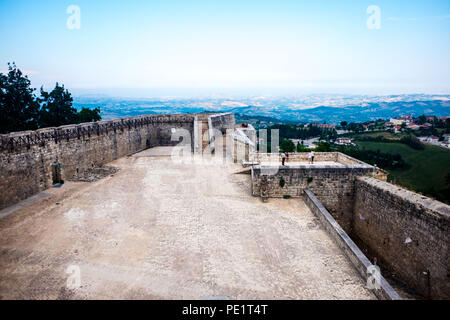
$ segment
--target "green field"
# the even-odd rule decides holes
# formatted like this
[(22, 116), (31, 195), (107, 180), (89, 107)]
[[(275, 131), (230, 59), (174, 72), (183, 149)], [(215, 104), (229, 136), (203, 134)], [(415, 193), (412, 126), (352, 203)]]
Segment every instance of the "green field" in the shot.
[(387, 131), (378, 131), (374, 132), (367, 132), (355, 134), (350, 134), (347, 136), (354, 137), (376, 137), (381, 136), (387, 139), (399, 139), (405, 136), (407, 136), (407, 134), (403, 133), (399, 133), (395, 134), (391, 132)]
[[(355, 143), (361, 148), (371, 150), (395, 154), (400, 154), (407, 164), (407, 168), (388, 170), (390, 174), (388, 178), (392, 182), (403, 186), (409, 189), (437, 199), (445, 202), (450, 203), (450, 196), (448, 192), (448, 185), (446, 185), (445, 176), (450, 173), (450, 150), (430, 145), (426, 145), (424, 150), (416, 150), (404, 144), (398, 143), (382, 143), (374, 142), (356, 141)], [(447, 191), (443, 190), (447, 187)]]

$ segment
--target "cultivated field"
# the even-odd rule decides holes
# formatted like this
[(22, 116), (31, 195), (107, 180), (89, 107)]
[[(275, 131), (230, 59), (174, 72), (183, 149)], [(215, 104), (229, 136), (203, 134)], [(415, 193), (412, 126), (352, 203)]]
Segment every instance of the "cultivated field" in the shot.
[[(430, 145), (426, 145), (424, 150), (416, 150), (404, 144), (398, 143), (384, 143), (361, 141), (354, 142), (361, 148), (365, 148), (369, 150), (379, 150), (386, 153), (400, 154), (407, 164), (405, 168), (390, 170), (389, 180), (395, 183), (406, 187), (414, 191), (419, 192), (445, 202), (450, 203), (450, 196), (448, 190), (449, 187), (445, 180), (445, 176), (450, 173), (450, 150), (435, 146)], [(447, 191), (443, 190), (447, 187)]]

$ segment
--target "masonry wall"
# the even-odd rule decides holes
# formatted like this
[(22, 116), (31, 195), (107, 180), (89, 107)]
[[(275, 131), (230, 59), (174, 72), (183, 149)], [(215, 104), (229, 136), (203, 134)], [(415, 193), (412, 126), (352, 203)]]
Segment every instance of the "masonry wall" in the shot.
[[(206, 113), (196, 113), (195, 116), (197, 120), (197, 132), (198, 132), (196, 140), (198, 148), (195, 152), (202, 153), (204, 152), (209, 153), (214, 149), (214, 140), (211, 144), (211, 137), (213, 137), (215, 133), (214, 129), (218, 130), (221, 134), (225, 134), (228, 129), (234, 129), (235, 125), (235, 118), (233, 113), (210, 114)], [(226, 143), (225, 139), (221, 142), (224, 146)]]
[(449, 232), (450, 218), (450, 206), (379, 180), (368, 177), (358, 177), (356, 181), (354, 209), (354, 216), (353, 233), (368, 248), (372, 255), (401, 281), (417, 290), (419, 294), (437, 299), (450, 299), (450, 271), (449, 248), (450, 236)]
[[(303, 165), (286, 167), (280, 166), (270, 166), (265, 171), (264, 166), (252, 166), (252, 192), (254, 196), (261, 196), (262, 189), (264, 189), (263, 184), (267, 184), (268, 197), (282, 197), (287, 194), (293, 197), (302, 197), (306, 188), (311, 190), (319, 200), (330, 212), (348, 234), (352, 231), (354, 190), (356, 177), (373, 173), (373, 167), (367, 165), (363, 166), (353, 166), (339, 167), (330, 165), (314, 166)], [(281, 188), (280, 181), (282, 177), (286, 184)]]
[(176, 145), (180, 141), (171, 141), (173, 132), (182, 128), (189, 131), (192, 136), (194, 116), (189, 115), (150, 115), (75, 125), (64, 126), (56, 128), (47, 128), (35, 131), (19, 132), (0, 136), (1, 141), (0, 156), (0, 209), (8, 206), (50, 187), (53, 182), (52, 171), (54, 162), (62, 165), (62, 179), (71, 179), (76, 178), (77, 174), (89, 168), (101, 166), (118, 158), (153, 146), (164, 145)]
[[(254, 153), (250, 155), (250, 161), (261, 163), (266, 162), (281, 162), (281, 153)], [(318, 162), (327, 161), (331, 161), (338, 162), (338, 152), (316, 152), (315, 155), (314, 161)], [(308, 152), (300, 152), (298, 153), (289, 153), (288, 161), (293, 162), (308, 162)]]
[(223, 133), (221, 134), (225, 134), (227, 129), (234, 129), (235, 127), (235, 117), (233, 113), (222, 113), (224, 114), (211, 115), (209, 118), (211, 122), (212, 126), (212, 128), (217, 129)]
[[(204, 145), (204, 151), (208, 153), (211, 152), (216, 153), (221, 152), (224, 157), (227, 155), (231, 156), (233, 148), (232, 143), (228, 149), (226, 145), (230, 143), (226, 137), (227, 131), (229, 130), (234, 131), (235, 125), (235, 119), (234, 114), (230, 113), (222, 113), (218, 114), (210, 115), (207, 120), (208, 135), (208, 139), (206, 147)], [(203, 139), (203, 144), (205, 145), (205, 139)], [(220, 152), (217, 148), (221, 148)]]
[[(321, 204), (313, 193), (309, 190), (305, 190), (304, 200), (306, 204), (321, 222), (323, 226), (336, 243), (344, 252), (364, 279), (367, 278), (367, 270), (372, 264), (360, 249), (336, 221), (330, 214), (326, 208)], [(397, 300), (402, 298), (397, 293), (384, 278), (381, 274), (380, 279), (380, 288), (371, 291), (380, 299)]]
[[(314, 162), (329, 162), (331, 161), (349, 165), (368, 165), (361, 161), (347, 155), (343, 154), (339, 152), (315, 152)], [(249, 160), (260, 163), (267, 162), (281, 162), (281, 153), (252, 153)], [(308, 162), (308, 152), (297, 152), (293, 153), (289, 153), (287, 162)]]
[(254, 153), (256, 147), (255, 144), (255, 136), (256, 134), (254, 129), (241, 130), (241, 128), (237, 128), (231, 136), (227, 138), (233, 141), (227, 141), (227, 145), (234, 146), (231, 148), (227, 148), (227, 151), (234, 162), (248, 162), (249, 160), (250, 154)]

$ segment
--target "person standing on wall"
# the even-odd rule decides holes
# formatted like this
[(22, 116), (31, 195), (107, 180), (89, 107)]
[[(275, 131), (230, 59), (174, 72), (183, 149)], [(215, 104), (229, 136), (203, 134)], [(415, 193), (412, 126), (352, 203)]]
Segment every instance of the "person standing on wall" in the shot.
[(287, 152), (285, 153), (286, 157), (286, 162), (289, 162), (289, 153)]
[(286, 155), (283, 151), (281, 154), (282, 164), (283, 167), (285, 164)]
[(314, 155), (315, 157), (314, 151), (311, 151), (311, 164), (315, 163), (314, 162)]
[(312, 162), (312, 152), (311, 150), (308, 154), (308, 163), (311, 164)]

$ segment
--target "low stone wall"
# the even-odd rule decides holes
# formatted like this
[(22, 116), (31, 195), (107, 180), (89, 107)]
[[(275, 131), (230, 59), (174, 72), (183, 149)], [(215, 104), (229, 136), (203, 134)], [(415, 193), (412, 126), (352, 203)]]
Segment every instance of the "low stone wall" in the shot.
[[(250, 157), (250, 161), (261, 163), (268, 162), (281, 162), (281, 153), (253, 153)], [(337, 152), (315, 152), (315, 156), (314, 161), (332, 161), (337, 162)], [(300, 152), (298, 153), (289, 153), (288, 161), (293, 162), (308, 162), (308, 153), (304, 152)]]
[[(344, 164), (355, 165), (368, 165), (361, 161), (346, 155), (339, 152), (315, 152), (314, 161), (317, 162), (336, 162)], [(281, 162), (281, 153), (252, 153), (250, 156), (250, 161), (261, 163), (268, 162)], [(289, 153), (287, 161), (290, 162), (308, 162), (308, 152), (299, 152), (297, 153)]]
[(118, 158), (153, 146), (166, 145), (176, 145), (180, 141), (172, 141), (172, 134), (181, 128), (187, 130), (192, 134), (194, 117), (190, 115), (149, 115), (83, 124), (41, 129), (36, 131), (18, 132), (0, 136), (0, 199), (0, 209), (15, 203), (50, 187), (53, 183), (56, 170), (61, 167), (59, 174), (61, 179), (70, 179), (75, 177), (81, 172), (89, 168), (101, 166)]
[(388, 181), (387, 180), (389, 173), (385, 170), (382, 169), (378, 167), (377, 166), (374, 174), (373, 177), (379, 180), (386, 181)]
[[(292, 197), (303, 197), (305, 189), (311, 190), (346, 231), (350, 233), (352, 229), (353, 213), (353, 202), (355, 181), (356, 177), (374, 173), (374, 167), (367, 165), (355, 165), (337, 166), (332, 164), (328, 165), (310, 165), (306, 164), (297, 166), (274, 166), (252, 165), (252, 193), (254, 196), (273, 197), (282, 197), (288, 195)], [(337, 155), (334, 153), (328, 153), (326, 156)]]
[(421, 295), (437, 299), (450, 299), (450, 271), (449, 248), (450, 236), (449, 232), (450, 218), (450, 206), (379, 180), (368, 177), (358, 177), (356, 181), (354, 209), (354, 215), (353, 234), (364, 243), (381, 264), (390, 270), (397, 278), (416, 290)]
[(342, 153), (338, 152), (336, 152), (336, 161), (343, 164), (356, 165), (366, 165), (368, 164), (364, 162), (354, 158)]
[[(372, 265), (367, 258), (359, 248), (319, 201), (310, 190), (305, 190), (304, 197), (305, 202), (312, 212), (317, 216), (321, 223), (335, 242), (344, 252), (364, 279), (365, 279), (369, 276), (368, 269)], [(373, 292), (379, 299), (396, 300), (401, 299), (397, 293), (382, 276), (380, 278), (379, 289), (374, 288)]]

